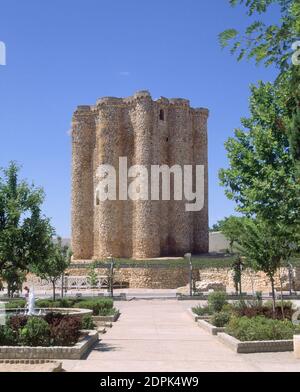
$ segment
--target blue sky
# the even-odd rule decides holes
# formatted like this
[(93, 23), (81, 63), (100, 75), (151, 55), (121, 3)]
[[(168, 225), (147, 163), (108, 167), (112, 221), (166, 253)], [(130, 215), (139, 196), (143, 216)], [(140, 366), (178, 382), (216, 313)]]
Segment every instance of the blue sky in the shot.
[[(93, 104), (100, 96), (130, 96), (137, 90), (148, 89), (154, 98), (161, 96), (189, 98), (193, 106), (210, 108), (209, 131), (209, 187), (210, 225), (234, 212), (234, 204), (227, 200), (218, 182), (218, 169), (227, 165), (224, 142), (240, 124), (240, 117), (248, 114), (249, 85), (260, 80), (273, 80), (276, 71), (245, 62), (237, 63), (234, 57), (219, 47), (217, 37), (218, 33), (229, 27), (243, 28), (250, 22), (243, 7), (230, 8), (228, 0), (153, 0), (149, 1), (135, 0), (25, 0), (0, 0), (0, 40), (5, 42), (7, 49), (7, 66), (0, 66), (0, 166), (6, 166), (10, 160), (15, 160), (22, 164), (22, 176), (45, 189), (46, 195), (43, 211), (51, 219), (59, 235), (70, 236), (70, 193), (71, 149), (69, 131), (73, 111), (78, 104)], [(275, 17), (275, 9), (268, 18)]]

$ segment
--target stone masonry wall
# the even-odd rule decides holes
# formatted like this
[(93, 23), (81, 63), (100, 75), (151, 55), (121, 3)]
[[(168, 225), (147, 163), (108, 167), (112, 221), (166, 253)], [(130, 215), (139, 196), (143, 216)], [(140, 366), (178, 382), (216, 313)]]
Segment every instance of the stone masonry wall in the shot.
[[(189, 280), (189, 273), (187, 267), (178, 267), (176, 268), (121, 268), (116, 271), (116, 279), (121, 282), (128, 283), (130, 288), (165, 289), (174, 289), (188, 285)], [(228, 268), (221, 269), (211, 268), (205, 269), (194, 269), (193, 274), (193, 278), (195, 282), (218, 283), (222, 283), (228, 291), (234, 291), (234, 283), (232, 277), (232, 271)], [(242, 289), (246, 292), (258, 291), (267, 292), (271, 291), (269, 280), (264, 273), (255, 273), (245, 270), (242, 275)], [(283, 290), (288, 290), (289, 286), (288, 271), (284, 269), (281, 272), (281, 279), (283, 283)], [(294, 268), (295, 284), (295, 289), (300, 291), (300, 268)], [(75, 276), (85, 275), (87, 271), (83, 268), (71, 268), (68, 273)], [(107, 269), (96, 269), (97, 274), (102, 275), (107, 274)], [(276, 276), (275, 285), (277, 290), (280, 290), (279, 275)]]

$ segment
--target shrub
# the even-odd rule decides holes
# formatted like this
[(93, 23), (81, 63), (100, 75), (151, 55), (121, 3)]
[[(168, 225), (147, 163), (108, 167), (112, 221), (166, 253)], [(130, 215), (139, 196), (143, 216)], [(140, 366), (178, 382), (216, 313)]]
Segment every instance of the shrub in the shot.
[(55, 326), (59, 324), (60, 324), (61, 320), (65, 317), (63, 314), (60, 313), (50, 312), (44, 316), (44, 320), (51, 326)]
[(16, 300), (12, 300), (5, 304), (5, 308), (7, 309), (24, 308), (26, 304), (26, 301), (22, 299), (14, 299)]
[[(283, 319), (281, 303), (276, 303), (275, 312), (275, 316), (272, 308), (272, 303), (270, 302), (265, 303), (264, 305), (257, 303), (257, 301), (239, 301), (234, 307), (234, 312), (237, 316), (241, 317), (245, 316), (249, 318), (259, 316), (264, 316), (268, 318), (274, 318), (278, 320), (282, 320)], [(288, 301), (283, 301), (283, 311), (285, 319), (291, 320), (294, 312), (292, 303)]]
[(58, 324), (54, 324), (50, 326), (51, 336), (51, 344), (58, 346), (69, 346), (73, 345), (77, 343), (80, 335), (81, 321), (78, 317), (64, 316)]
[(208, 305), (213, 312), (220, 312), (225, 304), (227, 304), (227, 299), (226, 301), (227, 295), (226, 297), (226, 292), (220, 291), (215, 291), (217, 292), (210, 293), (208, 296)]
[(0, 325), (0, 346), (13, 346), (17, 345), (17, 340), (16, 335), (12, 328), (10, 326), (6, 325)]
[(226, 312), (222, 311), (214, 314), (211, 320), (211, 323), (216, 327), (223, 327), (229, 322), (230, 318), (230, 314)]
[(50, 327), (48, 323), (42, 318), (38, 317), (30, 317), (28, 320), (26, 325), (20, 331), (20, 341), (23, 345), (28, 346), (48, 346), (50, 342)]
[(55, 301), (48, 299), (38, 299), (35, 304), (37, 308), (55, 308), (60, 307), (60, 305), (59, 301)]
[(94, 329), (96, 325), (95, 324), (91, 315), (84, 315), (81, 320), (82, 324), (81, 325), (81, 329), (92, 330)]
[(93, 315), (95, 316), (99, 315), (104, 316), (111, 315), (115, 314), (116, 310), (116, 309), (113, 308), (113, 300), (111, 299), (91, 299), (89, 300), (83, 300), (74, 304), (74, 308), (75, 307), (86, 309), (89, 309), (93, 311)]
[(59, 307), (65, 308), (69, 308), (73, 307), (73, 306), (76, 301), (75, 299), (67, 298), (62, 298), (58, 301), (59, 303)]
[(27, 324), (29, 317), (27, 316), (21, 315), (18, 315), (14, 316), (10, 316), (8, 319), (7, 323), (10, 328), (12, 328), (13, 331), (19, 332), (19, 330), (23, 328)]
[(211, 315), (212, 313), (211, 309), (207, 306), (205, 306), (197, 305), (197, 306), (192, 308), (192, 312), (199, 316)]
[(242, 341), (271, 340), (277, 340), (292, 339), (295, 333), (299, 332), (299, 327), (295, 326), (291, 321), (285, 320), (277, 320), (271, 319), (261, 316), (251, 318), (245, 317), (239, 317), (233, 316), (230, 320), (226, 327), (226, 332), (229, 334)]

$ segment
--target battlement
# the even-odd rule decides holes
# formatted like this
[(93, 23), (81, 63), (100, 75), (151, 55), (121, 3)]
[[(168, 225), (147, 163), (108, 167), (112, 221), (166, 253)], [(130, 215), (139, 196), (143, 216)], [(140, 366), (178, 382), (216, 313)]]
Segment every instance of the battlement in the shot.
[(102, 97), (97, 100), (95, 105), (81, 105), (76, 108), (76, 113), (81, 112), (85, 112), (97, 111), (97, 108), (101, 107), (110, 106), (119, 106), (124, 107), (131, 106), (137, 102), (144, 100), (150, 100), (155, 104), (170, 108), (174, 107), (191, 108), (197, 114), (200, 114), (208, 116), (209, 112), (208, 109), (202, 108), (192, 108), (188, 99), (178, 98), (171, 98), (161, 97), (157, 99), (153, 99), (149, 91), (145, 90), (141, 90), (136, 92), (133, 96), (123, 98), (119, 97)]

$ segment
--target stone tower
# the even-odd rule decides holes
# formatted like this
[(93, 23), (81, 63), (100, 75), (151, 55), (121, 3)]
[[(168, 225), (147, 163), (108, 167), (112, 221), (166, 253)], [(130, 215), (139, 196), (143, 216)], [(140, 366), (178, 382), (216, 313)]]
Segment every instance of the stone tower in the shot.
[[(142, 91), (129, 98), (100, 98), (94, 106), (79, 106), (73, 115), (72, 128), (72, 244), (74, 260), (88, 260), (108, 257), (149, 258), (164, 256), (182, 256), (185, 252), (202, 253), (208, 252), (208, 186), (207, 155), (207, 128), (208, 110), (201, 108), (191, 108), (188, 100), (160, 98), (154, 101), (147, 91)], [(97, 182), (96, 169), (102, 164), (109, 164), (118, 169), (119, 157), (127, 157), (129, 167), (133, 165), (145, 165), (148, 169), (152, 165), (204, 165), (204, 208), (197, 212), (185, 212), (185, 200), (136, 200), (109, 200), (99, 203), (95, 198)]]

